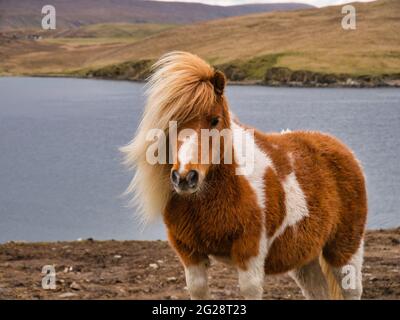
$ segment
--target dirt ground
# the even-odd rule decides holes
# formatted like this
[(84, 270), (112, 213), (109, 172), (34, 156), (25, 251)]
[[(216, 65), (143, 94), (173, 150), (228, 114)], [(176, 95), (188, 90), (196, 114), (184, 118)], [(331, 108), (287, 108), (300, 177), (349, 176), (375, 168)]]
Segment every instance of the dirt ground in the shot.
[[(18, 243), (12, 242), (0, 245), (0, 299), (185, 299), (189, 298), (185, 283), (183, 269), (175, 254), (164, 241), (96, 241), (89, 239), (85, 241), (45, 243)], [(365, 261), (363, 271), (364, 299), (400, 299), (400, 228), (395, 229), (371, 231), (367, 232), (365, 244)], [(216, 263), (212, 263), (209, 280), (213, 297), (219, 299), (240, 299), (237, 283), (237, 274), (233, 268)], [(292, 280), (287, 275), (266, 277), (264, 299), (303, 299), (300, 291)], [(42, 268), (46, 265), (54, 265), (56, 272), (56, 290), (46, 290), (42, 288)]]

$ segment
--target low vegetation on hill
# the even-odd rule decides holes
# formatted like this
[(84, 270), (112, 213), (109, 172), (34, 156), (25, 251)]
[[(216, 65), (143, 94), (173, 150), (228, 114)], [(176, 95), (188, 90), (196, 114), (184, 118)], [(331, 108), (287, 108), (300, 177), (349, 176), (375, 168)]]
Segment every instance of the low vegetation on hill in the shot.
[(148, 68), (160, 55), (173, 50), (183, 50), (195, 53), (206, 59), (213, 65), (224, 71), (231, 81), (264, 83), (272, 85), (342, 85), (363, 86), (400, 85), (400, 0), (379, 0), (371, 3), (355, 3), (357, 18), (357, 30), (344, 30), (341, 25), (342, 15), (340, 6), (284, 12), (261, 13), (215, 20), (187, 25), (110, 23), (85, 26), (77, 29), (52, 32), (39, 32), (40, 40), (26, 39), (27, 33), (4, 34), (0, 39), (0, 75), (63, 75), (142, 80), (148, 73)]

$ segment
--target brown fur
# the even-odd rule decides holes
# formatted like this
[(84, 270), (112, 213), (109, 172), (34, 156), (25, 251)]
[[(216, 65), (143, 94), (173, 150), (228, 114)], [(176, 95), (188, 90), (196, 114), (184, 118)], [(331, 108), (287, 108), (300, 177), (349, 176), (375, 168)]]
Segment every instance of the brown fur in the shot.
[[(365, 184), (362, 172), (352, 153), (335, 138), (317, 132), (295, 132), (282, 135), (263, 136), (264, 145), (272, 142), (278, 146), (282, 153), (292, 152), (294, 159), (294, 171), (301, 187), (306, 196), (310, 216), (302, 221), (294, 228), (289, 228), (279, 237), (275, 240), (269, 252), (266, 264), (266, 273), (279, 273), (287, 271), (305, 264), (318, 256), (323, 247), (325, 259), (333, 266), (341, 266), (346, 264), (359, 247), (364, 231), (367, 210)], [(267, 206), (267, 217), (274, 216), (279, 222), (285, 214), (284, 206), (280, 205), (279, 212), (270, 212), (276, 209)], [(279, 163), (276, 155), (273, 163), (286, 168), (286, 159)], [(270, 185), (266, 184), (267, 203), (271, 196)], [(267, 231), (275, 223), (267, 219)], [(265, 151), (269, 147), (264, 147)], [(269, 234), (273, 233), (273, 229)]]
[[(285, 214), (284, 193), (281, 182), (282, 178), (293, 170), (306, 197), (310, 216), (295, 226), (287, 228), (284, 233), (275, 240), (269, 251), (265, 266), (266, 274), (283, 273), (306, 264), (320, 255), (322, 249), (326, 260), (333, 266), (344, 266), (357, 250), (363, 237), (367, 210), (365, 186), (362, 172), (352, 153), (333, 137), (314, 132), (297, 132), (280, 135), (266, 135), (256, 132), (257, 141), (263, 149), (273, 160), (277, 173), (269, 168), (265, 175), (265, 189), (267, 202), (266, 213), (267, 235), (271, 237), (283, 221)], [(259, 232), (256, 224), (260, 215), (255, 207), (255, 199), (245, 179), (234, 175), (233, 167), (222, 164), (214, 167), (207, 177), (207, 195), (188, 198), (173, 196), (165, 211), (164, 216), (170, 239), (177, 239), (189, 248), (191, 252), (236, 257), (242, 255), (241, 251), (246, 251), (248, 257), (257, 255), (257, 245), (259, 238)], [(294, 159), (294, 167), (290, 168), (287, 152), (292, 152)], [(238, 244), (237, 239), (245, 243)]]
[[(250, 187), (245, 179), (234, 174), (235, 165), (220, 165), (213, 168), (208, 174), (205, 183), (207, 183), (207, 195), (184, 197), (173, 194), (164, 213), (164, 220), (167, 227), (169, 239), (186, 265), (195, 264), (200, 260), (212, 255), (231, 258), (236, 264), (244, 268), (247, 260), (258, 253), (258, 243), (260, 236), (261, 225), (260, 214), (254, 204), (256, 200), (254, 194), (246, 192)], [(221, 188), (220, 181), (224, 181), (224, 188)], [(220, 200), (225, 197), (225, 201)], [(212, 197), (207, 196), (212, 194)]]

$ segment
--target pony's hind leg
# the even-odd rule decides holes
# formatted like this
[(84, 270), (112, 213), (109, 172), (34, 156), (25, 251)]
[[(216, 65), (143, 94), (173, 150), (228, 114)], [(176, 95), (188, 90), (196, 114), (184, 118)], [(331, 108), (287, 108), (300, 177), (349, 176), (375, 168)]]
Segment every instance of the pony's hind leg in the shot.
[(324, 300), (329, 299), (329, 290), (327, 281), (317, 258), (306, 265), (298, 269), (291, 271), (289, 274), (295, 281), (300, 288), (302, 292), (306, 299), (319, 300)]
[(361, 299), (363, 289), (362, 284), (362, 269), (364, 250), (363, 241), (362, 241), (359, 248), (346, 265), (339, 267), (332, 267), (332, 271), (341, 289), (342, 295), (345, 300), (357, 300)]

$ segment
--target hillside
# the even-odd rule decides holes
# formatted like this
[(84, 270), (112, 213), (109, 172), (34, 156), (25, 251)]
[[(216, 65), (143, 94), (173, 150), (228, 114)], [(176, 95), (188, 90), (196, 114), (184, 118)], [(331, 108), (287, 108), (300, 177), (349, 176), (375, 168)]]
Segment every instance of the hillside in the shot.
[[(167, 26), (138, 32), (143, 36), (136, 36), (100, 38), (93, 31), (90, 41), (82, 40), (82, 33), (76, 38), (63, 37), (58, 33), (45, 34), (42, 41), (10, 40), (0, 47), (0, 74), (56, 74), (128, 79), (143, 79), (152, 61), (164, 53), (173, 50), (185, 50), (198, 54), (226, 72), (230, 80), (249, 81), (262, 81), (269, 73), (269, 79), (293, 77), (293, 71), (300, 71), (295, 77), (306, 78), (320, 77), (329, 79), (331, 74), (345, 80), (350, 76), (369, 80), (378, 77), (388, 74), (396, 79), (400, 77), (400, 0), (380, 0), (370, 3), (354, 3), (357, 10), (357, 30), (342, 30), (341, 25), (341, 6), (286, 12), (263, 13), (222, 19), (182, 26)], [(112, 29), (111, 33), (115, 33), (116, 25), (107, 25)]]
[(124, 38), (134, 40), (142, 39), (149, 36), (176, 26), (175, 24), (164, 24), (142, 23), (128, 24), (130, 23), (108, 23), (106, 24), (94, 24), (83, 26), (79, 28), (69, 29), (58, 32), (54, 35), (54, 38), (71, 38), (69, 39), (84, 38), (88, 39), (91, 38), (112, 38), (119, 39)]
[[(59, 0), (52, 0), (51, 4), (56, 8), (58, 28), (75, 28), (84, 25), (104, 23), (151, 23), (184, 24), (226, 17), (245, 15), (250, 13), (311, 8), (310, 5), (294, 3), (241, 5), (227, 7), (221, 6), (214, 6), (197, 3), (169, 2), (163, 2), (143, 0), (81, 0), (77, 1)], [(35, 28), (41, 28), (41, 8), (50, 2), (43, 0), (0, 0), (0, 30)]]
[[(387, 72), (400, 72), (400, 4), (399, 0), (380, 0), (372, 3), (356, 3), (357, 15), (357, 29), (345, 31), (341, 27), (341, 6), (292, 12), (269, 13), (224, 19), (174, 29), (125, 47), (115, 53), (113, 62), (156, 58), (163, 53), (173, 50), (185, 50), (196, 53), (215, 64), (228, 63), (238, 65), (247, 63), (250, 75), (257, 78), (264, 69), (273, 66), (283, 66), (295, 70), (302, 69), (324, 72), (366, 74), (379, 74)], [(99, 57), (99, 62), (104, 57)]]

